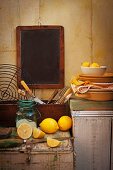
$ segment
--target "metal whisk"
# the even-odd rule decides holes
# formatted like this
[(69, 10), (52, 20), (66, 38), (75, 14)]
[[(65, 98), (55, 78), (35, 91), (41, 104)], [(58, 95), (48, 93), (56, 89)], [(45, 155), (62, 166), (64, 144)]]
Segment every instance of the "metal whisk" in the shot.
[(10, 64), (0, 64), (0, 101), (7, 101), (16, 100), (24, 98), (25, 97), (20, 96), (18, 93), (17, 78), (18, 73), (21, 71), (20, 68), (17, 67), (17, 66)]

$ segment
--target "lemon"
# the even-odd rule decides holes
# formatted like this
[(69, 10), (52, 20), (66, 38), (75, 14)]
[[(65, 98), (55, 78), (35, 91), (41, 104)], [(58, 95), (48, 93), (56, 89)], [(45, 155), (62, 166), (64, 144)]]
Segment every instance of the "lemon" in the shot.
[(95, 67), (93, 68), (97, 67), (101, 67), (100, 66), (99, 64), (94, 62), (94, 63), (91, 64), (90, 67)]
[(65, 131), (69, 130), (72, 126), (72, 121), (71, 117), (67, 116), (63, 116), (59, 118), (61, 119), (58, 120), (58, 124), (59, 128), (61, 131)]
[(34, 127), (33, 132), (33, 137), (35, 138), (39, 138), (40, 139), (44, 137), (45, 135), (45, 131), (44, 133), (41, 129), (40, 131), (40, 128), (38, 128)]
[(46, 133), (54, 133), (59, 129), (58, 124), (56, 120), (52, 118), (45, 118), (39, 125), (42, 131), (44, 131)]
[(61, 140), (60, 142), (59, 140), (48, 137), (47, 138), (47, 145), (50, 147), (56, 147), (60, 145), (61, 144)]
[(90, 67), (90, 63), (86, 61), (82, 63), (82, 66), (85, 67)]
[(30, 124), (26, 123), (22, 123), (18, 126), (17, 131), (17, 133), (19, 137), (23, 139), (27, 139), (31, 137), (32, 133), (32, 126)]

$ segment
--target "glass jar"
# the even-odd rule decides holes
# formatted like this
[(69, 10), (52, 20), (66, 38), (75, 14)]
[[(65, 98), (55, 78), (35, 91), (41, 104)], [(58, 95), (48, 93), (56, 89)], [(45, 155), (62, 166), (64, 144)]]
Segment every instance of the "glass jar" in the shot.
[(33, 127), (37, 127), (37, 116), (36, 103), (32, 100), (19, 100), (18, 105), (18, 110), (16, 114), (16, 127), (17, 127), (22, 123), (27, 123), (31, 125)]

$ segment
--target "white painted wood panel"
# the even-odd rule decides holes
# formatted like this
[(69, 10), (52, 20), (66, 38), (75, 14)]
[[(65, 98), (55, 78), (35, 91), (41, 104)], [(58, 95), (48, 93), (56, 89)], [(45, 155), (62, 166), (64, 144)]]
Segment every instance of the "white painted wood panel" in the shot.
[(74, 169), (79, 170), (110, 170), (110, 150), (111, 126), (111, 118), (109, 117), (103, 117), (105, 118), (99, 117), (75, 117), (73, 118), (74, 122), (73, 129), (73, 134), (75, 137), (74, 146), (76, 154), (76, 163), (75, 161), (76, 168)]

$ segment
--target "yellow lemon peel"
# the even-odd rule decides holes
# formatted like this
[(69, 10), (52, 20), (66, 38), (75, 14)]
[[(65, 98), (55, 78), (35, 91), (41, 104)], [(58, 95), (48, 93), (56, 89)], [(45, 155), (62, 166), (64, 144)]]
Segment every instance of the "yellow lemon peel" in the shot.
[(78, 86), (84, 84), (84, 82), (79, 80), (79, 77), (75, 77), (77, 76), (73, 77), (70, 82), (70, 83)]

